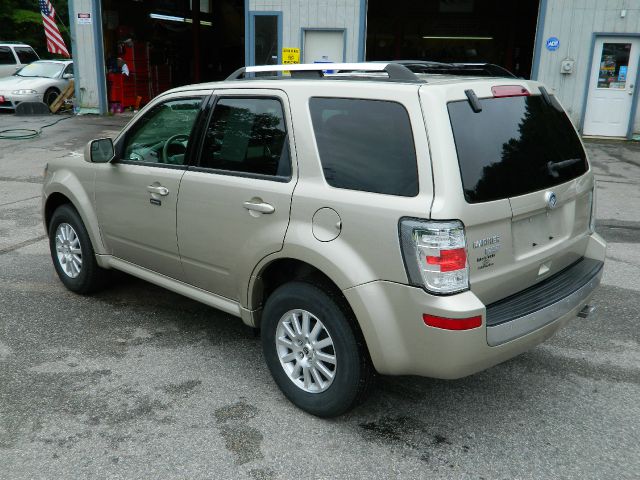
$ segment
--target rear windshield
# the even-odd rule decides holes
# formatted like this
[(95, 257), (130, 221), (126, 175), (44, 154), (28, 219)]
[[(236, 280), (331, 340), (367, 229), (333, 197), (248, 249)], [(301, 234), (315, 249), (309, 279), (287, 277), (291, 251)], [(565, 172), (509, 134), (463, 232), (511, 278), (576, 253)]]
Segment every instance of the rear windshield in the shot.
[(527, 194), (569, 181), (585, 173), (588, 168), (585, 152), (567, 115), (547, 104), (541, 96), (516, 97), (481, 99), (482, 112), (474, 113), (468, 101), (449, 102), (448, 106), (458, 157), (465, 197), (468, 203), (479, 203)]

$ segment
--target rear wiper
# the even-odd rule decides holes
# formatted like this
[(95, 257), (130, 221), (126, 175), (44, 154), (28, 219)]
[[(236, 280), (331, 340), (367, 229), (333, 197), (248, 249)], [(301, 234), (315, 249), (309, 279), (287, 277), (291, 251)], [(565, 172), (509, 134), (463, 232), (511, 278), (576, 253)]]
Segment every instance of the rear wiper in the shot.
[(555, 178), (559, 177), (557, 170), (569, 167), (581, 161), (581, 158), (573, 158), (575, 159), (570, 159), (558, 162), (553, 162), (551, 161), (547, 162), (547, 169), (550, 175)]

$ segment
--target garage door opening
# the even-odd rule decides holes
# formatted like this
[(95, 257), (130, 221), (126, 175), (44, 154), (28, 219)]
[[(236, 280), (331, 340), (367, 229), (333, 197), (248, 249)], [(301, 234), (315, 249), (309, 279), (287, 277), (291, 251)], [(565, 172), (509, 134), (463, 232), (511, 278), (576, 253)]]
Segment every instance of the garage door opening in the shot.
[(524, 0), (516, 2), (508, 2), (497, 0), (396, 0), (391, 8), (387, 0), (368, 0), (366, 54), (367, 60), (425, 60), (445, 62), (493, 63), (504, 67), (521, 77), (530, 78), (539, 5), (539, 0)]
[[(108, 91), (109, 101), (125, 107), (132, 106), (140, 96), (141, 105), (165, 90), (187, 84), (224, 79), (232, 72), (244, 64), (244, 0), (184, 0), (180, 1), (158, 0), (144, 2), (132, 0), (103, 0), (102, 7), (105, 61), (108, 73)], [(122, 78), (117, 58), (122, 58), (130, 71), (130, 76)]]

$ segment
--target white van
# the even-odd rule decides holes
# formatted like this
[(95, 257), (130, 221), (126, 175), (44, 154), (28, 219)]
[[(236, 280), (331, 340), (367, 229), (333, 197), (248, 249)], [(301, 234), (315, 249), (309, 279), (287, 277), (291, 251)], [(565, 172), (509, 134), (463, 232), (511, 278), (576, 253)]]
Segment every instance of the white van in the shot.
[(40, 59), (39, 57), (32, 47), (26, 44), (15, 42), (4, 42), (0, 41), (0, 78), (12, 75), (18, 70), (24, 66)]

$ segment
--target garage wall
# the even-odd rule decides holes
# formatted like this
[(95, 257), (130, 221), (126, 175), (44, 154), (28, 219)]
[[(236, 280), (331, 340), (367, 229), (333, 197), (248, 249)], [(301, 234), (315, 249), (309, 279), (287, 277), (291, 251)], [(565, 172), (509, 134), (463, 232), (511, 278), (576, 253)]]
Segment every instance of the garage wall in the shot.
[(283, 13), (283, 48), (302, 48), (301, 39), (303, 28), (309, 28), (346, 29), (345, 61), (354, 62), (364, 58), (364, 34), (361, 42), (361, 31), (364, 32), (365, 17), (364, 13), (366, 1), (362, 0), (248, 0), (247, 11), (279, 11)]
[[(576, 125), (580, 126), (582, 111), (586, 96), (586, 84), (590, 73), (593, 33), (632, 33), (636, 34), (640, 32), (640, 0), (541, 0), (541, 17), (536, 38), (536, 52), (532, 77), (545, 83), (556, 93)], [(563, 59), (571, 59), (575, 61), (574, 74), (560, 74), (560, 66)], [(561, 41), (557, 51), (546, 50), (546, 40), (551, 37), (556, 37)], [(640, 111), (636, 111), (634, 132), (640, 132)], [(626, 9), (626, 16), (621, 18), (621, 11)], [(536, 75), (536, 61), (538, 62)]]

